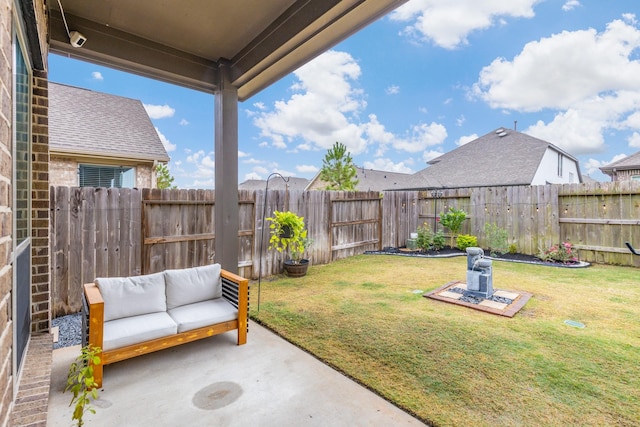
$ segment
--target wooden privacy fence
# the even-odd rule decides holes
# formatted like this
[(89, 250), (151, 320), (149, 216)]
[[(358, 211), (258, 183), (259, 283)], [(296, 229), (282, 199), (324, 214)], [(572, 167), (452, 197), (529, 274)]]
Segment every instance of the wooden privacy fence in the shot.
[[(443, 189), (431, 191), (372, 192), (284, 191), (239, 191), (239, 238), (238, 269), (242, 276), (255, 279), (282, 272), (283, 255), (268, 249), (269, 231), (267, 218), (276, 210), (290, 210), (304, 217), (312, 244), (307, 253), (313, 264), (320, 264), (389, 246), (404, 246), (411, 232), (426, 223), (433, 229), (440, 230), (439, 215), (451, 206), (465, 210), (470, 216), (463, 226), (462, 233), (477, 235), (480, 246), (486, 247), (484, 228), (486, 223), (493, 223), (507, 231), (510, 244), (514, 244), (519, 252), (533, 254), (567, 239), (578, 248), (581, 260), (611, 264), (640, 266), (640, 260), (632, 256), (624, 246), (626, 240), (640, 247), (640, 184), (626, 182), (561, 185)], [(211, 190), (155, 190), (51, 187), (51, 273), (54, 316), (78, 312), (82, 285), (98, 277), (127, 276), (212, 263), (215, 259), (215, 192)]]

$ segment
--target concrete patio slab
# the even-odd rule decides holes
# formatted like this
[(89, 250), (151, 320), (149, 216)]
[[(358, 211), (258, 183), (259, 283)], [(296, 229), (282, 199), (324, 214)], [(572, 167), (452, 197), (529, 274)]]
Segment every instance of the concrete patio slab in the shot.
[[(88, 413), (85, 417), (86, 424), (93, 427), (106, 426), (262, 426), (266, 427), (313, 426), (424, 426), (425, 424), (259, 325), (251, 323), (247, 345), (235, 346), (236, 334), (231, 332), (106, 366), (100, 399), (93, 404), (97, 414)], [(79, 353), (79, 346), (54, 350), (48, 418), (48, 426), (69, 426), (71, 422), (70, 393), (63, 393), (68, 367)]]

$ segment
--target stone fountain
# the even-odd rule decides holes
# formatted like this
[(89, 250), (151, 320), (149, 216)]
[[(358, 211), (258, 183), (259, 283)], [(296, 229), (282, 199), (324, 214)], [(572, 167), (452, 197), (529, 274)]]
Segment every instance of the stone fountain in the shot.
[(493, 295), (492, 270), (492, 260), (484, 257), (484, 250), (478, 247), (470, 247), (466, 249), (467, 255), (467, 291), (474, 296), (490, 299)]

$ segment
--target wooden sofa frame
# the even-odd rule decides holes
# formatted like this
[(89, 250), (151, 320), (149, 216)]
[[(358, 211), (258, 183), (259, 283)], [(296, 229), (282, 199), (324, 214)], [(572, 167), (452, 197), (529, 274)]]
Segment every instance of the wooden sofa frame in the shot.
[[(94, 372), (94, 378), (98, 388), (102, 386), (103, 366), (134, 357), (205, 338), (237, 329), (237, 345), (243, 345), (247, 342), (248, 322), (249, 294), (248, 280), (223, 269), (221, 273), (222, 285), (222, 297), (238, 309), (238, 319), (208, 326), (111, 350), (100, 352), (101, 364), (93, 366)], [(84, 284), (83, 312), (83, 346), (88, 345), (102, 349), (103, 345), (104, 310), (104, 301), (98, 287), (93, 283)]]

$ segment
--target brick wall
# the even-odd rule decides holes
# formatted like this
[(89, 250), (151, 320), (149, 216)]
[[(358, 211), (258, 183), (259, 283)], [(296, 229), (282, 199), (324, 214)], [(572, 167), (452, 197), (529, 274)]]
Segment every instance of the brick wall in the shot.
[(64, 157), (57, 157), (51, 156), (49, 167), (50, 184), (53, 186), (63, 186), (76, 187), (79, 185), (78, 174), (78, 162), (72, 159)]
[[(67, 157), (60, 157), (52, 155), (50, 159), (49, 168), (49, 182), (51, 186), (64, 186), (75, 187), (79, 186), (78, 173), (79, 164), (77, 160)], [(135, 165), (136, 171), (136, 177), (135, 188), (157, 188), (156, 174), (152, 166), (143, 164)], [(99, 159), (95, 159), (95, 163), (100, 164)]]
[(10, 256), (12, 248), (12, 220), (11, 201), (12, 187), (11, 183), (12, 167), (11, 142), (12, 128), (12, 22), (13, 0), (0, 0), (0, 101), (0, 156), (0, 425), (7, 425), (9, 411), (13, 398), (12, 359), (12, 324), (10, 316), (11, 310), (12, 271), (10, 263)]
[(50, 213), (49, 204), (49, 150), (48, 127), (48, 80), (46, 71), (34, 71), (33, 79), (32, 120), (32, 259), (32, 331), (37, 332), (48, 331), (50, 320), (50, 267), (49, 244), (49, 217)]

